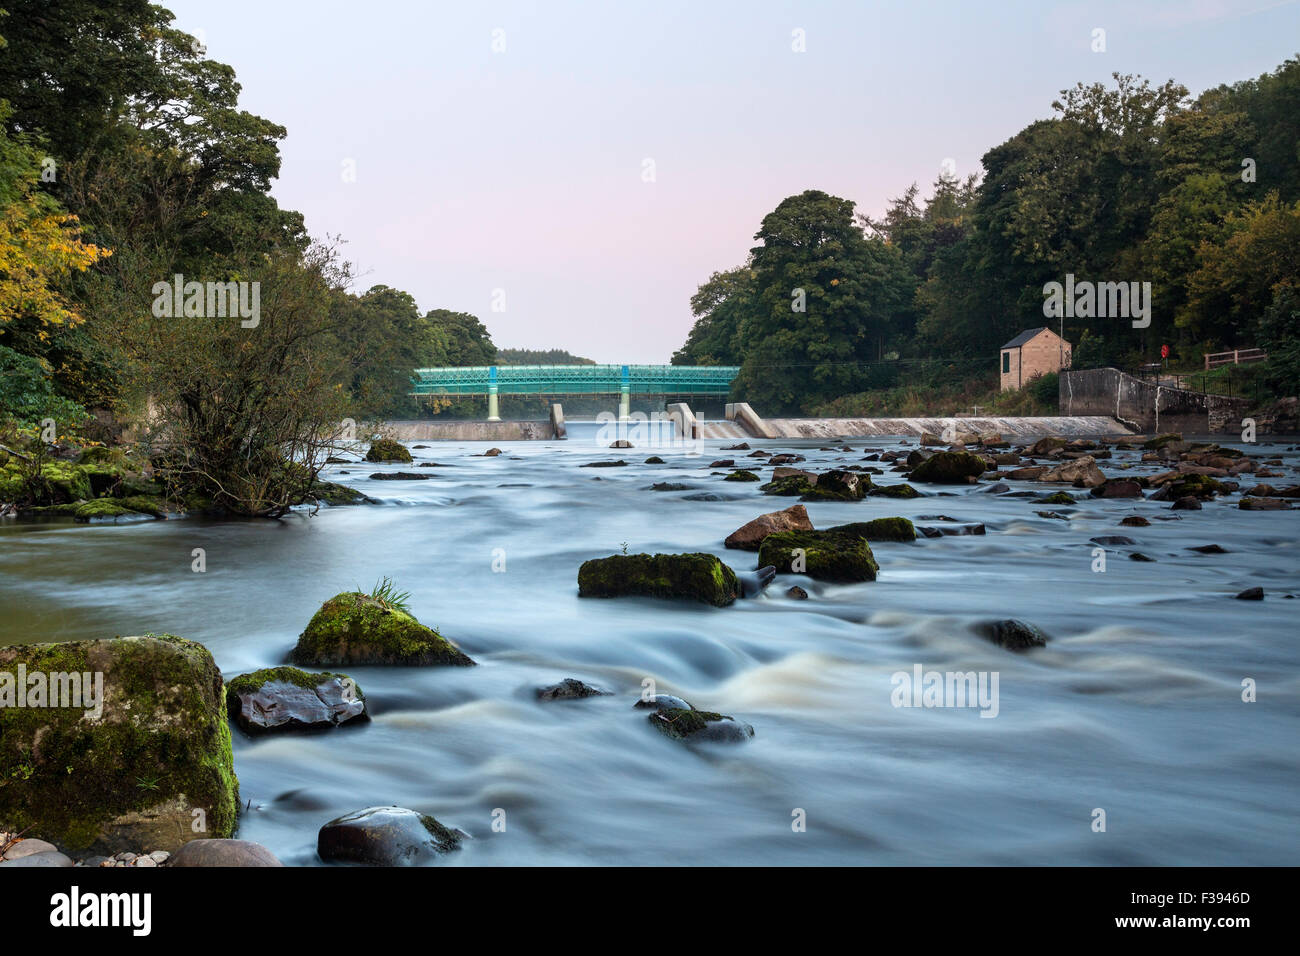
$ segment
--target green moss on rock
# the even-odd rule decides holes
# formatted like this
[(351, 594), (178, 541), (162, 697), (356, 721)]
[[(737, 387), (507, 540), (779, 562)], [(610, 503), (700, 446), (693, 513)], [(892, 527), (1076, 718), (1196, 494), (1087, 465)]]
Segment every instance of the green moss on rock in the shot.
[(861, 500), (866, 495), (872, 484), (869, 476), (857, 472), (842, 470), (830, 470), (819, 475), (816, 483), (803, 495), (801, 500), (808, 501), (826, 500), (849, 501)]
[(908, 484), (897, 484), (895, 485), (873, 485), (870, 491), (870, 495), (901, 499), (909, 499), (921, 497), (921, 493)]
[(815, 579), (843, 582), (871, 581), (876, 579), (879, 568), (867, 540), (859, 534), (827, 529), (820, 531), (792, 531), (780, 532), (767, 536), (759, 547), (758, 566), (775, 566), (779, 573), (803, 573)]
[(916, 540), (916, 531), (912, 521), (903, 517), (882, 517), (871, 521), (850, 523), (825, 529), (828, 531), (859, 535), (869, 541), (883, 541), (908, 542)]
[(1157, 450), (1162, 448), (1166, 445), (1182, 441), (1182, 435), (1179, 433), (1170, 433), (1157, 436), (1143, 443), (1141, 448), (1151, 450)]
[(418, 622), (414, 617), (371, 596), (360, 592), (344, 592), (325, 602), (307, 625), (291, 655), (292, 662), (305, 666), (388, 665), (410, 666), (431, 665), (473, 666), (475, 662), (452, 643), (434, 630)]
[(102, 707), (20, 707), (5, 697), (4, 683), (0, 679), (0, 829), (21, 830), (67, 849), (109, 853), (146, 847), (171, 851), (195, 837), (230, 837), (236, 826), (239, 799), (220, 673), (206, 647), (168, 634), (93, 641), (0, 647), (0, 674), (34, 674), (102, 674)]
[(380, 439), (373, 441), (364, 459), (369, 462), (397, 462), (408, 463), (412, 461), (412, 457), (406, 447), (397, 441), (386, 439)]
[(718, 607), (730, 605), (741, 595), (740, 583), (733, 570), (713, 555), (705, 553), (653, 554), (617, 555), (585, 561), (578, 571), (579, 597), (649, 596), (653, 597), (695, 599)]
[(754, 482), (761, 481), (760, 477), (752, 471), (742, 469), (738, 469), (725, 476), (723, 480), (727, 481), (746, 482)]
[(815, 485), (806, 478), (800, 475), (788, 475), (770, 481), (760, 487), (763, 494), (781, 496), (796, 496), (805, 495), (812, 491)]

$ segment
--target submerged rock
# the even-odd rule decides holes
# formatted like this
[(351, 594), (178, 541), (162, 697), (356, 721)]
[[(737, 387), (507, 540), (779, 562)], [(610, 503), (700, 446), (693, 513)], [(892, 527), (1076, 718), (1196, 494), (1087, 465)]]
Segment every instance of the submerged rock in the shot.
[(371, 443), (364, 460), (371, 462), (394, 462), (409, 463), (413, 460), (408, 449), (399, 442), (388, 439), (377, 439)]
[(1150, 521), (1142, 516), (1131, 515), (1124, 518), (1120, 521), (1120, 526), (1133, 527), (1146, 527), (1150, 525)]
[(1031, 648), (1044, 646), (1050, 637), (1036, 626), (1017, 619), (1004, 620), (982, 622), (977, 629), (980, 634), (998, 646), (1014, 651), (1023, 651)]
[(385, 473), (381, 472), (369, 474), (369, 478), (373, 480), (428, 480), (432, 478), (431, 474), (398, 471)]
[(838, 531), (809, 531), (782, 532), (770, 535), (761, 543), (758, 558), (760, 565), (773, 565), (781, 573), (803, 573), (815, 579), (844, 582), (875, 581), (879, 569), (867, 539), (858, 534)]
[(930, 483), (965, 484), (972, 482), (988, 469), (984, 460), (969, 452), (958, 452), (944, 451), (935, 454), (916, 465), (909, 474), (909, 480)]
[(545, 701), (582, 699), (595, 696), (608, 696), (612, 693), (602, 690), (573, 678), (565, 678), (557, 683), (543, 687), (536, 688), (535, 695), (538, 700)]
[(1247, 496), (1241, 499), (1239, 503), (1239, 510), (1290, 510), (1290, 504), (1288, 500), (1282, 498), (1252, 497)]
[(745, 740), (754, 736), (754, 730), (751, 725), (737, 721), (732, 716), (691, 709), (658, 709), (646, 718), (654, 727), (670, 738), (681, 740), (724, 742), (736, 742)]
[(457, 832), (444, 826), (431, 816), (395, 806), (381, 806), (358, 810), (335, 819), (323, 825), (318, 834), (317, 852), (322, 861), (387, 866), (417, 865), (433, 861), (443, 854), (459, 849), (462, 837)]
[(921, 493), (908, 484), (884, 485), (873, 484), (868, 493), (873, 496), (879, 496), (900, 499), (909, 499), (921, 497)]
[[(0, 819), (6, 827), (72, 850), (112, 853), (142, 846), (171, 850), (200, 835), (229, 836), (235, 827), (239, 799), (220, 673), (205, 646), (166, 634), (69, 643), (19, 645), (0, 648)], [(17, 706), (13, 677), (21, 665), (28, 673), (76, 675), (75, 683), (49, 685), (39, 706), (28, 686), (24, 706)], [(192, 831), (193, 808), (205, 810), (206, 835)], [(64, 702), (76, 691), (69, 705), (49, 706), (57, 693)]]
[(755, 572), (743, 572), (738, 575), (742, 590), (742, 596), (747, 598), (757, 596), (768, 586), (775, 577), (776, 569), (772, 566), (759, 567)]
[(741, 586), (734, 571), (714, 556), (706, 553), (654, 554), (617, 555), (585, 561), (578, 571), (579, 597), (650, 596), (654, 597), (694, 599), (720, 607), (730, 605), (741, 595)]
[(226, 685), (226, 699), (229, 716), (245, 732), (253, 735), (280, 730), (328, 729), (351, 721), (364, 722), (367, 718), (364, 694), (348, 675), (325, 673), (312, 673), (286, 666), (260, 670), (237, 677)]
[(798, 586), (792, 586), (785, 592), (787, 597), (796, 600), (807, 600), (809, 596), (807, 591), (803, 588)]
[(1242, 591), (1235, 596), (1238, 600), (1249, 600), (1262, 601), (1264, 598), (1264, 591), (1262, 587), (1256, 586)]
[(692, 705), (683, 699), (672, 695), (658, 694), (647, 697), (643, 697), (638, 699), (633, 706), (638, 709), (652, 709), (656, 710), (673, 709), (684, 709), (689, 710), (694, 709)]
[(791, 530), (812, 530), (813, 526), (804, 505), (796, 504), (786, 509), (761, 515), (731, 533), (724, 541), (724, 545), (728, 548), (757, 551), (763, 539), (772, 533)]
[(306, 666), (339, 666), (373, 664), (410, 666), (419, 665), (447, 665), (470, 666), (475, 663), (454, 644), (407, 613), (378, 598), (359, 592), (344, 592), (325, 602), (307, 625), (291, 655), (292, 662)]

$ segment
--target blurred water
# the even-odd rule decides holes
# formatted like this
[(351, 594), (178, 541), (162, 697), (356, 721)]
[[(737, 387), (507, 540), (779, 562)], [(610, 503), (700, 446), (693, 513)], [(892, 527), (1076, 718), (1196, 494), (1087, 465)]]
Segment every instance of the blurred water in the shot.
[[(333, 508), (276, 522), (165, 521), (87, 526), (6, 522), (0, 525), (0, 644), (168, 631), (203, 641), (228, 677), (281, 662), (322, 600), (389, 575), (408, 591), (417, 617), (457, 641), (481, 666), (467, 669), (353, 668), (375, 717), (362, 729), (251, 741), (236, 734), (236, 767), (248, 809), (239, 835), (266, 844), (288, 863), (313, 864), (317, 828), (339, 813), (382, 802), (417, 808), (476, 837), (442, 864), (1296, 864), (1300, 859), (1296, 798), (1300, 785), (1300, 685), (1296, 619), (1299, 513), (1237, 511), (1235, 497), (1176, 514), (1164, 503), (1111, 500), (1061, 507), (959, 489), (914, 500), (807, 504), (816, 527), (886, 515), (940, 515), (986, 523), (988, 535), (874, 545), (881, 576), (874, 584), (831, 585), (783, 575), (764, 596), (723, 609), (638, 599), (578, 600), (575, 575), (582, 560), (621, 551), (712, 551), (741, 571), (754, 568), (754, 554), (723, 549), (722, 538), (755, 515), (794, 504), (709, 472), (723, 442), (610, 450), (597, 444), (598, 426), (570, 423), (569, 442), (504, 444), (502, 457), (477, 457), (485, 446), (432, 443), (413, 454), (449, 467), (337, 465), (325, 476), (363, 489), (383, 505)], [(648, 677), (663, 691), (750, 722), (758, 735), (744, 745), (684, 745), (657, 734), (631, 706)], [(924, 670), (998, 672), (999, 715), (985, 720), (976, 709), (894, 708), (891, 674)], [(1047, 648), (1019, 656), (982, 641), (971, 626), (985, 618), (1022, 617), (1055, 636)], [(812, 442), (749, 442), (775, 451), (799, 449), (819, 469), (899, 444), (885, 438), (850, 441), (855, 453), (820, 452)], [(571, 675), (616, 692), (615, 696), (543, 705), (529, 689)], [(1127, 548), (1108, 548), (1106, 573), (1094, 573), (1091, 536), (1126, 533), (1155, 563), (1130, 562)], [(374, 470), (427, 470), (429, 481), (370, 481)], [(1295, 482), (1295, 454), (1257, 445), (1250, 453), (1286, 456), (1287, 485)], [(1127, 513), (1166, 517), (1145, 528), (1117, 527)], [(1233, 594), (1253, 584), (1266, 588), (1265, 602), (1233, 601)], [(1258, 703), (1241, 702), (1241, 680), (1258, 681)], [(1107, 833), (1091, 832), (1093, 808), (1106, 809)], [(191, 571), (192, 548), (206, 549), (206, 573)], [(689, 484), (688, 491), (648, 491), (657, 480)], [(1229, 549), (1219, 556), (1185, 550), (1209, 542)], [(793, 582), (809, 590), (808, 602), (783, 596)], [(1070, 521), (1039, 518), (1035, 510), (1071, 511)], [(791, 830), (795, 810), (806, 812), (807, 832)], [(505, 832), (492, 831), (495, 809), (505, 810)], [(578, 467), (621, 457), (628, 467)], [(708, 491), (727, 500), (689, 500)], [(1055, 488), (1011, 482), (1015, 490)]]

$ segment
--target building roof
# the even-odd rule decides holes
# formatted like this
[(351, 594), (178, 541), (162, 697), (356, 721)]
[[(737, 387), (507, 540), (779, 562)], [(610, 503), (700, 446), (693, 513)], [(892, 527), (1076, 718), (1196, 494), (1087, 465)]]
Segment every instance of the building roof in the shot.
[(1039, 327), (1024, 331), (1008, 342), (1001, 346), (1002, 349), (1018, 348), (1032, 339), (1042, 332), (1051, 330), (1046, 327)]

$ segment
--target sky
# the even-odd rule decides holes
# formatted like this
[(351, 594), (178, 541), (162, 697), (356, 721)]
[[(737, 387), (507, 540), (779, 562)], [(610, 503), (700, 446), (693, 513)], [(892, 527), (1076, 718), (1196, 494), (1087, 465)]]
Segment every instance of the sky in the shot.
[(341, 237), (359, 276), (354, 292), (380, 283), (410, 292), (422, 310), (443, 308), (476, 314), (501, 348), (562, 348), (603, 363), (666, 363), (693, 325), (689, 298), (711, 274), (743, 263), (763, 217), (786, 197), (814, 188), (850, 199), (873, 216), (916, 180), (926, 193), (946, 161), (962, 176), (979, 170), (980, 157), (1034, 120), (1049, 117), (1059, 90), (1125, 73), (1181, 81), (1192, 93), (1266, 73), (1300, 52), (1300, 0), (1124, 0), (1120, 2), (905, 0), (898, 2), (671, 1), (487, 2), (480, 0), (163, 0), (179, 27), (203, 39), (210, 57), (233, 66), (242, 88), (240, 107), (286, 126), (281, 177), (272, 191), (282, 206), (302, 212), (314, 237)]

